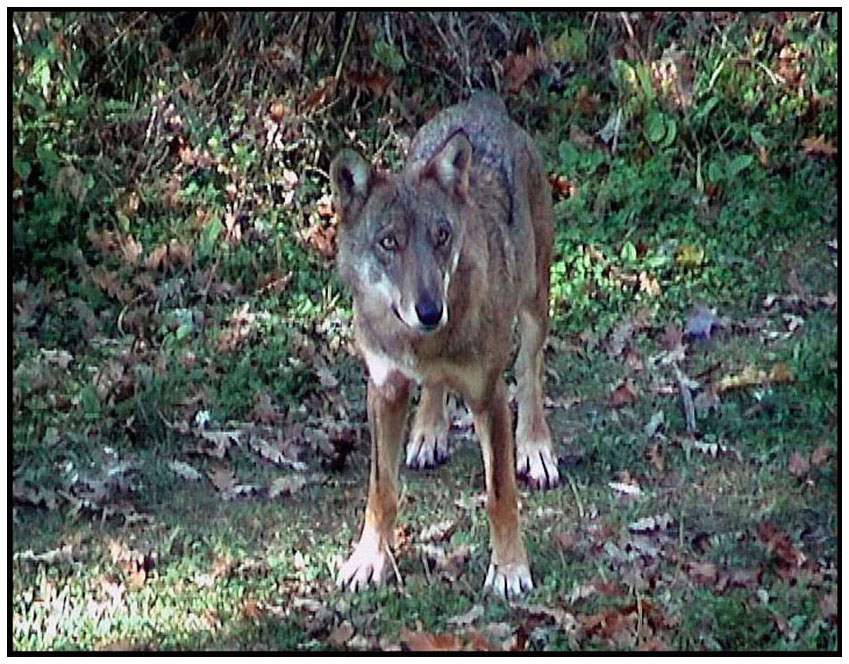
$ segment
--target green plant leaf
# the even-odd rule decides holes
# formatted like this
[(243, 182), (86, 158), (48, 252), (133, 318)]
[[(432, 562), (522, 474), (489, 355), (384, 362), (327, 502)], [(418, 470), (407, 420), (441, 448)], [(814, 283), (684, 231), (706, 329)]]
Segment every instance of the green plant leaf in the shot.
[(648, 114), (645, 121), (644, 130), (649, 140), (653, 143), (658, 143), (663, 139), (667, 132), (667, 127), (664, 116), (662, 113), (654, 111)]
[(739, 173), (747, 168), (752, 164), (754, 157), (748, 154), (746, 155), (740, 155), (734, 158), (729, 164), (727, 169), (728, 177), (733, 178)]
[(662, 144), (663, 147), (670, 147), (674, 141), (677, 135), (677, 126), (675, 120), (670, 116), (665, 116), (666, 134)]
[(753, 128), (750, 133), (752, 140), (757, 146), (762, 148), (766, 146), (767, 140), (761, 130), (757, 128)]
[(563, 141), (559, 144), (558, 154), (560, 158), (562, 167), (567, 170), (572, 170), (575, 166), (580, 157), (578, 150), (570, 141)]
[(31, 164), (27, 161), (17, 157), (13, 158), (13, 167), (16, 174), (20, 177), (22, 181), (26, 181), (28, 179), (31, 172)]
[(623, 245), (620, 254), (620, 258), (624, 261), (630, 263), (636, 262), (637, 257), (637, 253), (635, 245), (630, 241), (626, 241)]

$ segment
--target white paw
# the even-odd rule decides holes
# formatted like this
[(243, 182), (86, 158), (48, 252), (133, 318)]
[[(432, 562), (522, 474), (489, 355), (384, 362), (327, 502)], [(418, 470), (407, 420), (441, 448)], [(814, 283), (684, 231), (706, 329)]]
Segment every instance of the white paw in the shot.
[(449, 460), (448, 433), (446, 429), (432, 429), (424, 428), (420, 429), (414, 426), (406, 450), (406, 463), (408, 467), (418, 469), (431, 468), (442, 464)]
[(534, 588), (528, 565), (523, 563), (500, 565), (491, 562), (483, 589), (505, 599), (514, 599), (519, 598)]
[(391, 567), (385, 547), (374, 542), (364, 537), (357, 546), (354, 552), (341, 568), (337, 576), (336, 585), (341, 589), (356, 592), (364, 590), (369, 586), (379, 587), (387, 580)]
[(554, 488), (560, 483), (560, 477), (556, 457), (553, 453), (549, 443), (535, 443), (531, 444), (520, 445), (517, 451), (517, 473), (531, 488), (538, 489)]

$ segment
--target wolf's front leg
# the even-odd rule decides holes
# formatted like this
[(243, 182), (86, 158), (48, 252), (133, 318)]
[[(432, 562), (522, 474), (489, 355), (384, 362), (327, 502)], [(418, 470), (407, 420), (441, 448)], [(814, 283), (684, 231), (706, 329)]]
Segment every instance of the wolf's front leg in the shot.
[(526, 552), (522, 541), (518, 510), (518, 496), (515, 477), (512, 432), (506, 385), (500, 375), (496, 379), (492, 395), (481, 404), (479, 409), (474, 409), (475, 425), (480, 441), (484, 461), (492, 554), (491, 561), (484, 588), (504, 597), (511, 598), (520, 596), (533, 588)]
[(397, 509), (399, 456), (409, 404), (411, 382), (397, 371), (387, 375), (379, 387), (370, 378), (368, 386), (368, 417), (372, 446), (368, 499), (361, 538), (353, 553), (341, 569), (337, 578), (337, 587), (354, 591), (361, 590), (370, 585), (379, 586), (387, 579), (391, 566), (389, 562), (389, 548), (393, 543), (393, 532)]

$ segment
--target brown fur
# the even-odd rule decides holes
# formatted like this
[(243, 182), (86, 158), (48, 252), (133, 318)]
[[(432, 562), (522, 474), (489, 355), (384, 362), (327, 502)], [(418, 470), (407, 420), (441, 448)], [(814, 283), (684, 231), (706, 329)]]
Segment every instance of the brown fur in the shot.
[(339, 584), (353, 589), (382, 583), (389, 570), (387, 563), (397, 509), (397, 470), (412, 383), (421, 382), (424, 390), (407, 453), (409, 465), (447, 455), (446, 391), (460, 393), (472, 411), (484, 461), (493, 558), (485, 586), (503, 595), (516, 596), (533, 586), (520, 530), (511, 417), (503, 374), (509, 360), (512, 323), (518, 315), (522, 339), (516, 367), (519, 384), (518, 467), (537, 486), (554, 486), (559, 478), (542, 407), (542, 347), (548, 331), (548, 291), (553, 222), (549, 188), (540, 156), (528, 135), (509, 119), (500, 99), (482, 93), (465, 104), (446, 109), (418, 132), (404, 169), (396, 175), (375, 172), (361, 157), (348, 151), (339, 155), (330, 169), (335, 203), (341, 219), (339, 270), (354, 292), (356, 337), (369, 369), (368, 413), (373, 445), (368, 503), (361, 541), (339, 574)]

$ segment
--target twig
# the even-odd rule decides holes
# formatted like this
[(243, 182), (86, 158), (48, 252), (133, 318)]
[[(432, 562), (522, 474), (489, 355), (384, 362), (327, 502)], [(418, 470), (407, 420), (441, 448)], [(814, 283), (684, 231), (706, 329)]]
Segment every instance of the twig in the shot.
[(582, 503), (574, 480), (571, 475), (567, 471), (566, 475), (573, 493), (575, 497), (576, 503), (578, 509), (579, 517), (583, 522), (585, 515)]
[(126, 313), (130, 307), (140, 300), (148, 295), (147, 291), (138, 295), (125, 305), (122, 309), (117, 319), (117, 327), (122, 336), (126, 334), (123, 329), (123, 319)]
[(679, 389), (681, 393), (688, 435), (697, 431), (695, 418), (694, 403), (691, 391), (689, 385), (690, 381), (683, 373), (676, 363), (675, 370)]
[(635, 42), (635, 36), (634, 31), (626, 12), (620, 12), (620, 16), (624, 23), (630, 39)]
[(358, 13), (354, 11), (346, 38), (337, 66), (335, 76), (335, 80), (338, 84), (346, 55), (352, 39), (354, 29), (357, 19)]
[(423, 551), (421, 555), (421, 559), (425, 573), (426, 578), (429, 585), (433, 585), (433, 580), (427, 561), (427, 557), (425, 552)]
[(139, 23), (142, 19), (146, 17), (147, 12), (143, 12), (138, 16), (122, 31), (107, 45), (103, 52), (106, 53), (110, 51), (116, 44), (122, 38)]
[(389, 546), (386, 546), (386, 552), (392, 566), (398, 582), (401, 589), (404, 590), (404, 584), (396, 561), (394, 555)]

